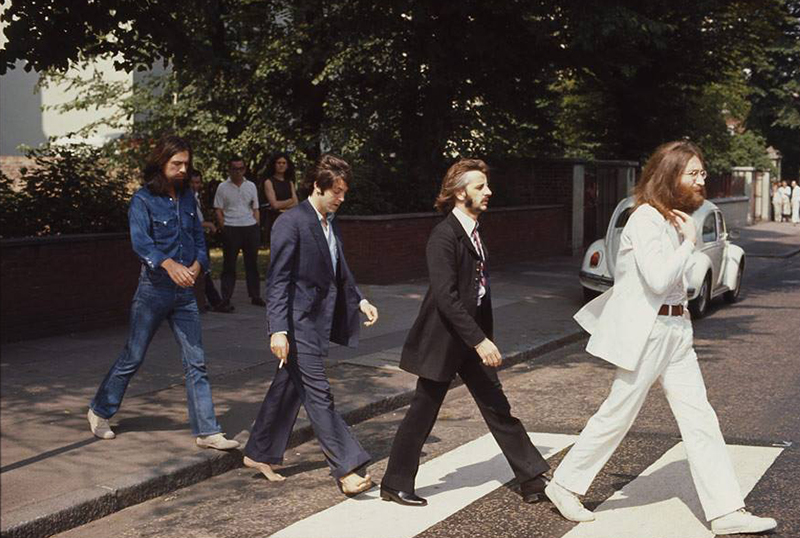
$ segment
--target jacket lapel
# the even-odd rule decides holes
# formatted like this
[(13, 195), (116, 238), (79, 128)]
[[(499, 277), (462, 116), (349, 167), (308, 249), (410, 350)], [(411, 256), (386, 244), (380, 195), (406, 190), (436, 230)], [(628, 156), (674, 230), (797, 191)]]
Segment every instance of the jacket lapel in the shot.
[(464, 244), (467, 249), (476, 259), (480, 259), (480, 255), (475, 248), (470, 238), (467, 234), (457, 217), (451, 213), (448, 215), (447, 220), (452, 227), (460, 241)]
[(311, 233), (314, 238), (316, 243), (320, 250), (322, 257), (327, 268), (331, 275), (334, 275), (334, 271), (327, 243), (319, 221), (317, 213), (311, 205), (310, 201), (306, 200), (301, 205), (305, 211), (307, 216), (308, 224)]

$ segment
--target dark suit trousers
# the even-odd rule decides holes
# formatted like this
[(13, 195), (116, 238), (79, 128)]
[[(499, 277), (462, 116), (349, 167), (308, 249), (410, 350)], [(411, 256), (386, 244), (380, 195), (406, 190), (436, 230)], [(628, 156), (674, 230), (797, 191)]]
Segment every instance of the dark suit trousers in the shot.
[(254, 461), (272, 464), (281, 464), (301, 405), (303, 405), (334, 477), (340, 478), (369, 463), (370, 458), (353, 435), (346, 423), (334, 408), (334, 400), (324, 368), (323, 356), (300, 354), (290, 357), (283, 368), (278, 369), (253, 425), (244, 453)]
[[(510, 465), (519, 483), (524, 483), (547, 471), (550, 467), (531, 442), (522, 423), (511, 414), (510, 405), (504, 393), (495, 368), (485, 367), (477, 355), (471, 353), (464, 361), (458, 372), (476, 403), (488, 427)], [(415, 479), (423, 446), (433, 428), (441, 406), (451, 383), (419, 378), (409, 409), (396, 433), (382, 484), (404, 492), (414, 492)]]
[(223, 226), (223, 270), (221, 278), (221, 289), (223, 301), (229, 302), (232, 296), (236, 281), (236, 262), (240, 249), (243, 254), (248, 294), (250, 298), (257, 298), (261, 296), (259, 283), (260, 277), (257, 265), (257, 259), (260, 240), (260, 232), (258, 224), (250, 226)]

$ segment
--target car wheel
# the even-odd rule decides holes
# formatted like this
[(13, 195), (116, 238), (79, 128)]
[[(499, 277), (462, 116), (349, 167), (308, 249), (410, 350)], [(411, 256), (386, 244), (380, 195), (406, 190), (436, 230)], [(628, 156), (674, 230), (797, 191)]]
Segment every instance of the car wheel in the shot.
[(583, 291), (584, 301), (588, 302), (592, 300), (600, 295), (600, 293), (594, 290), (589, 288), (583, 287)]
[(734, 303), (738, 301), (743, 277), (744, 267), (744, 261), (743, 259), (739, 266), (737, 276), (736, 285), (734, 289), (726, 292), (723, 295), (724, 300), (729, 303)]
[(689, 302), (689, 308), (693, 318), (698, 319), (702, 318), (707, 314), (710, 303), (711, 281), (710, 274), (707, 274), (704, 280), (697, 298)]

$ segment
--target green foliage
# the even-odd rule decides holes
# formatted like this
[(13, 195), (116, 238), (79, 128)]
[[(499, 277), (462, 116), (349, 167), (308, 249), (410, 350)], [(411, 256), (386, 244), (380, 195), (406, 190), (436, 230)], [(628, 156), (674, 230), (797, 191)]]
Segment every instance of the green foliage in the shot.
[(34, 159), (34, 165), (22, 171), (21, 178), (16, 185), (6, 176), (0, 176), (0, 233), (2, 238), (85, 233), (127, 232), (127, 213), (130, 191), (126, 183), (126, 177), (117, 170), (115, 175), (109, 172), (109, 158), (103, 151), (88, 145), (71, 145), (67, 146), (52, 146), (28, 151), (27, 156)]

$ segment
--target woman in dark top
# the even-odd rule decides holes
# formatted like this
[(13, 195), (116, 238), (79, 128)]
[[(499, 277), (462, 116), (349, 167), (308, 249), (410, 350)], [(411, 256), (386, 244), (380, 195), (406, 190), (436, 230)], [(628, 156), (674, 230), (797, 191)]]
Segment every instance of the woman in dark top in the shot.
[(269, 243), (272, 224), (281, 213), (298, 205), (298, 199), (294, 183), (294, 166), (288, 155), (284, 153), (279, 153), (270, 160), (267, 171), (267, 178), (263, 186), (264, 194), (269, 204), (268, 218), (266, 219), (265, 228), (266, 241)]

